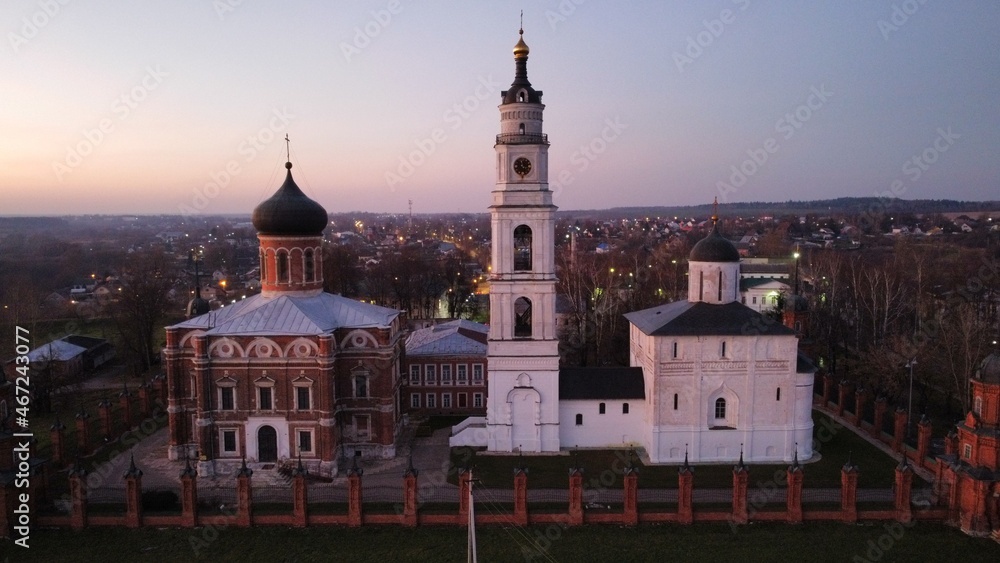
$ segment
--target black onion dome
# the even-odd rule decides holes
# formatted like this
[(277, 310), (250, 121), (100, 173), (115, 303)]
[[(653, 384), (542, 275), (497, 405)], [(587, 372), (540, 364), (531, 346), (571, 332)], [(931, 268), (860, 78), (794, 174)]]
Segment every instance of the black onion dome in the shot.
[(981, 363), (976, 378), (985, 383), (1000, 384), (1000, 354), (995, 352), (986, 357)]
[(252, 216), (252, 222), (258, 233), (263, 235), (320, 236), (328, 223), (328, 214), (321, 205), (304, 194), (294, 181), (291, 174), (291, 162), (286, 165), (287, 172), (285, 182), (270, 198), (260, 203), (255, 209)]
[(694, 262), (740, 262), (740, 257), (739, 252), (733, 244), (719, 233), (717, 223), (711, 232), (708, 236), (697, 243), (693, 248), (689, 256), (689, 261)]
[(199, 295), (189, 301), (186, 311), (186, 315), (188, 319), (208, 313), (211, 310), (210, 303)]

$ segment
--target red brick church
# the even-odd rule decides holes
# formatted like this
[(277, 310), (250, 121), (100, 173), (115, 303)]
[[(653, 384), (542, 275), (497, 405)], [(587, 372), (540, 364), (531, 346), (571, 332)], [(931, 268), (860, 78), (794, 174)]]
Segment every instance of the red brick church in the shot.
[(289, 161), (285, 181), (273, 196), (259, 204), (252, 215), (260, 243), (261, 293), (213, 312), (200, 302), (190, 305), (190, 318), (166, 329), (165, 360), (169, 395), (170, 459), (196, 459), (200, 476), (232, 472), (245, 457), (248, 463), (265, 463), (298, 458), (312, 471), (327, 475), (337, 474), (337, 460), (354, 456), (388, 458), (395, 456), (395, 442), (400, 423), (399, 401), (400, 363), (404, 348), (400, 311), (367, 304), (323, 291), (322, 235), (328, 221), (326, 209), (303, 193), (293, 180)]

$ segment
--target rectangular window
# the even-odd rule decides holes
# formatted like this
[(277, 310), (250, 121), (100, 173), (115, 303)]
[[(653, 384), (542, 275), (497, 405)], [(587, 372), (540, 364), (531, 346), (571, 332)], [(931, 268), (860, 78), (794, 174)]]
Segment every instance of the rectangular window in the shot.
[(606, 404), (602, 402), (603, 403), (599, 403), (599, 414), (605, 414), (606, 412)]
[(473, 384), (483, 384), (483, 364), (473, 364), (473, 368), (472, 372), (473, 378)]
[(412, 393), (411, 396), (411, 408), (420, 408), (421, 404), (420, 395), (419, 393)]
[(721, 343), (720, 354), (721, 358), (726, 358), (727, 356), (727, 350), (726, 341), (722, 341)]
[(222, 387), (220, 390), (220, 410), (235, 410), (235, 389), (232, 387)]
[(679, 399), (678, 394), (675, 393), (673, 396), (673, 410), (678, 410), (678, 403)]
[(297, 437), (298, 451), (301, 453), (312, 453), (312, 432), (310, 431), (299, 430), (297, 433)]
[(354, 396), (357, 398), (365, 398), (369, 396), (368, 381), (368, 375), (354, 375)]
[(432, 385), (436, 384), (436, 366), (432, 364), (425, 365), (425, 383), (428, 385)]
[(753, 297), (752, 298), (752, 304), (757, 304), (757, 297), (755, 296)]
[(442, 364), (441, 367), (441, 383), (444, 385), (450, 385), (452, 382), (452, 368), (451, 364)]
[(236, 430), (222, 430), (222, 449), (224, 453), (237, 453), (237, 435)]
[(410, 365), (410, 382), (415, 385), (419, 385), (421, 382), (421, 365)]
[(776, 401), (780, 401), (781, 399), (781, 389), (780, 387), (776, 389)]
[(436, 395), (433, 393), (427, 393), (426, 396), (426, 407), (430, 409), (431, 408), (436, 408)]
[(355, 439), (359, 441), (368, 441), (371, 439), (370, 416), (364, 415), (353, 416)]
[(446, 409), (451, 408), (451, 401), (452, 397), (450, 393), (444, 393), (442, 396), (442, 408)]
[(473, 408), (483, 408), (483, 393), (473, 393)]
[(467, 408), (468, 406), (467, 393), (459, 393), (457, 396), (457, 404), (458, 408)]
[(679, 345), (678, 342), (673, 342), (672, 349), (672, 356), (674, 359), (678, 358)]
[(295, 387), (296, 395), (296, 406), (297, 410), (308, 410), (311, 408), (310, 401), (310, 387)]
[(458, 364), (456, 367), (456, 375), (457, 383), (463, 385), (468, 383), (467, 364)]
[(972, 455), (972, 445), (970, 444), (964, 444), (963, 447), (963, 457), (966, 459), (971, 459)]
[(273, 408), (272, 388), (268, 387), (258, 387), (259, 393), (259, 399), (258, 406), (259, 410), (272, 410)]

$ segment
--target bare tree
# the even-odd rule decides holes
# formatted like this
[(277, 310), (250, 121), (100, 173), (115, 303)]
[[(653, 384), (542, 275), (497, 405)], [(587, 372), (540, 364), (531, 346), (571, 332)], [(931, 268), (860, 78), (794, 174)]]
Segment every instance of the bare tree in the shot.
[(157, 345), (155, 339), (166, 311), (170, 305), (168, 294), (173, 276), (165, 256), (159, 250), (133, 253), (127, 259), (120, 277), (121, 289), (109, 308), (109, 312), (116, 326), (125, 358), (133, 374), (138, 375), (149, 369), (157, 357)]

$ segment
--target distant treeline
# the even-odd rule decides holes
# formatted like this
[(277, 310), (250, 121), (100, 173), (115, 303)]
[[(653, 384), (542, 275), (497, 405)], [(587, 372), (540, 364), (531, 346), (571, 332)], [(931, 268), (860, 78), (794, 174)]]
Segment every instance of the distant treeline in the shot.
[[(921, 200), (885, 199), (874, 197), (845, 197), (833, 199), (806, 201), (719, 203), (720, 215), (731, 216), (783, 216), (790, 215), (801, 216), (813, 214), (822, 216), (835, 215), (856, 215), (876, 208), (886, 213), (901, 213), (924, 214), (964, 212), (973, 213), (980, 211), (1000, 209), (1000, 201), (962, 201), (942, 199), (936, 200), (925, 199)], [(560, 216), (578, 217), (583, 215), (599, 218), (609, 218), (649, 216), (670, 217), (707, 217), (712, 214), (713, 204), (691, 206), (616, 207), (604, 210), (567, 210), (558, 212)]]

